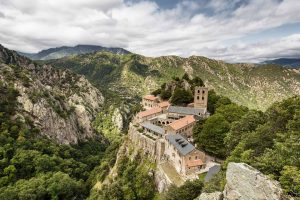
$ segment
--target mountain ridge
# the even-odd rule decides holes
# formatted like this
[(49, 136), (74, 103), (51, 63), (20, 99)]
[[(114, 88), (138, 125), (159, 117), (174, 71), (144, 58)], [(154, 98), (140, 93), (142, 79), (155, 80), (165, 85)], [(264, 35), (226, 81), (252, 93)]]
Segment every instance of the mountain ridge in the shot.
[(19, 54), (29, 58), (33, 60), (44, 60), (57, 59), (68, 56), (84, 54), (88, 53), (92, 53), (98, 51), (105, 51), (112, 52), (118, 54), (129, 54), (130, 52), (122, 48), (116, 47), (106, 47), (94, 45), (84, 45), (80, 44), (73, 47), (69, 46), (64, 46), (46, 49), (41, 51), (37, 53), (30, 53), (18, 52)]
[(277, 58), (279, 59), (267, 60), (261, 63), (262, 64), (276, 64), (280, 65), (284, 67), (300, 68), (300, 58)]
[(102, 88), (106, 88), (116, 99), (116, 96), (126, 99), (136, 99), (159, 88), (164, 83), (168, 82), (176, 77), (181, 77), (186, 73), (191, 77), (199, 76), (210, 89), (214, 89), (218, 94), (223, 94), (231, 99), (235, 102), (250, 108), (265, 110), (275, 101), (280, 101), (285, 98), (300, 94), (300, 71), (297, 69), (290, 69), (275, 65), (263, 65), (259, 67), (254, 64), (232, 64), (199, 56), (192, 56), (188, 58), (183, 58), (176, 56), (148, 57), (136, 54), (118, 55), (107, 52), (95, 52), (95, 53), (73, 56), (45, 62), (60, 68), (65, 68), (86, 76), (91, 81)]

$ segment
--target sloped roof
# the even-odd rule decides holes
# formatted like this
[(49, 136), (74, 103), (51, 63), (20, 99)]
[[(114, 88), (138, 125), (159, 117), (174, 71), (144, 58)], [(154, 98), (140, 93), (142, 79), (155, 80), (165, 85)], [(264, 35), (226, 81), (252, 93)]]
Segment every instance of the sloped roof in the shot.
[(205, 114), (206, 110), (205, 108), (195, 108), (187, 107), (173, 106), (169, 106), (167, 110), (168, 112), (173, 113), (178, 113), (188, 115), (196, 115)]
[(161, 108), (170, 106), (170, 103), (167, 101), (166, 101), (159, 103), (158, 106), (161, 107)]
[(140, 117), (144, 117), (152, 115), (158, 113), (162, 112), (162, 109), (160, 107), (156, 107), (145, 111), (139, 112), (138, 115)]
[(159, 98), (157, 97), (156, 97), (153, 95), (147, 95), (142, 98), (145, 99), (153, 101)]
[(217, 164), (213, 166), (209, 168), (209, 169), (205, 177), (205, 182), (210, 181), (208, 180), (212, 180), (210, 179), (221, 170), (221, 168), (220, 164)]
[(166, 136), (166, 139), (177, 149), (180, 154), (185, 156), (186, 155), (195, 149), (195, 147), (179, 134), (170, 134)]
[(203, 161), (200, 159), (196, 160), (188, 160), (187, 162), (187, 166), (190, 167), (200, 166), (203, 165)]
[(147, 121), (142, 123), (141, 122), (141, 126), (155, 132), (156, 133), (161, 134), (159, 135), (164, 135), (165, 132), (164, 129), (151, 123)]
[(185, 116), (185, 117), (178, 120), (176, 120), (169, 125), (172, 129), (177, 130), (178, 130), (196, 121), (195, 120), (195, 119), (193, 115), (187, 115), (189, 116)]

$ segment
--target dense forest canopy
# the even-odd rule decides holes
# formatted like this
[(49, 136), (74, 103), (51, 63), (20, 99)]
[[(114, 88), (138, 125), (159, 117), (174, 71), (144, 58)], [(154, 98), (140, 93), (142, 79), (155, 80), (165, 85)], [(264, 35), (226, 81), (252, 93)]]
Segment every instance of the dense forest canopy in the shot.
[[(95, 182), (95, 179), (105, 171), (101, 167), (100, 163), (108, 163), (107, 166), (114, 164), (114, 153), (117, 149), (116, 145), (109, 146), (100, 140), (92, 140), (80, 143), (77, 145), (59, 145), (52, 141), (41, 136), (38, 129), (34, 125), (28, 118), (23, 118), (17, 114), (18, 104), (17, 99), (18, 93), (11, 85), (7, 85), (0, 81), (0, 199), (83, 199), (87, 197), (91, 188)], [(97, 175), (96, 177), (90, 175)]]

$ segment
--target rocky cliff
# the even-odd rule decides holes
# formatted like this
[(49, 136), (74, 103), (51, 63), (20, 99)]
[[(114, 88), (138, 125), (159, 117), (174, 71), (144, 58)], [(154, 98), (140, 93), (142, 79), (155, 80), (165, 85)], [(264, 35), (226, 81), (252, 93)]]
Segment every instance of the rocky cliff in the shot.
[(226, 182), (225, 188), (223, 192), (203, 193), (196, 199), (201, 200), (285, 200), (290, 198), (284, 195), (282, 190), (278, 182), (270, 179), (266, 176), (254, 168), (244, 163), (229, 163), (226, 173)]
[(0, 46), (0, 81), (4, 84), (15, 88), (19, 92), (18, 103), (19, 101), (18, 112), (19, 117), (28, 118), (40, 129), (42, 134), (62, 144), (67, 144), (76, 143), (81, 140), (97, 136), (92, 127), (91, 123), (98, 112), (99, 112), (104, 101), (102, 94), (83, 77), (75, 74), (67, 70), (62, 70), (56, 69), (49, 65), (40, 65), (35, 63), (24, 57), (20, 56), (16, 53)]

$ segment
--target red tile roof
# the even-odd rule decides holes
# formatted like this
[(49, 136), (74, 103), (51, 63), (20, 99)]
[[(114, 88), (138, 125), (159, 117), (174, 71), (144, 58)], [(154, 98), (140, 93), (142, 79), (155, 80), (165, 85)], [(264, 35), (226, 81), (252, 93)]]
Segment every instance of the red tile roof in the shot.
[(165, 101), (158, 104), (158, 106), (162, 108), (170, 106), (170, 103), (167, 101)]
[(144, 111), (138, 113), (138, 117), (142, 118), (140, 117), (145, 117), (156, 114), (162, 112), (162, 109), (160, 107), (157, 107)]
[(157, 97), (156, 97), (153, 95), (147, 95), (142, 98), (145, 99), (153, 101), (159, 98)]
[(192, 167), (199, 166), (203, 165), (203, 161), (200, 159), (196, 160), (187, 160), (187, 165), (186, 163), (187, 167)]
[(180, 119), (173, 122), (169, 125), (172, 129), (177, 130), (178, 130), (194, 122), (195, 122), (195, 120), (194, 116), (190, 115), (186, 116), (185, 117)]

